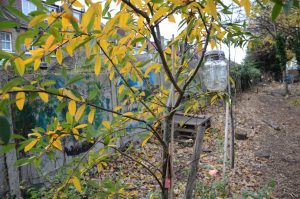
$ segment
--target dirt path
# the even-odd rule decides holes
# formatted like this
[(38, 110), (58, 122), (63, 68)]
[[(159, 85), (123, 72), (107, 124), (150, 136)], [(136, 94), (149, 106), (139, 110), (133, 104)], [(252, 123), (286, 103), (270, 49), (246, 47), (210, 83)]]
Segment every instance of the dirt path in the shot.
[(300, 85), (291, 87), (292, 95), (288, 97), (281, 96), (282, 86), (278, 84), (272, 84), (257, 87), (258, 91), (254, 90), (243, 94), (238, 101), (235, 111), (237, 122), (237, 133), (247, 133), (248, 139), (244, 140), (237, 140), (237, 160), (236, 167), (232, 172), (230, 185), (232, 190), (250, 189), (255, 190), (262, 186), (267, 184), (272, 181), (276, 181), (276, 186), (272, 194), (273, 198), (283, 199), (284, 198), (300, 198), (300, 105), (295, 105), (296, 99), (300, 99)]

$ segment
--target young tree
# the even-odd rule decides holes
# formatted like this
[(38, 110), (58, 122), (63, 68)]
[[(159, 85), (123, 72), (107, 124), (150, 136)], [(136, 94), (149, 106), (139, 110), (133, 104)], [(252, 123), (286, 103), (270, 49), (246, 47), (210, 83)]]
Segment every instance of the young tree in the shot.
[[(60, 187), (56, 189), (56, 193), (60, 193), (69, 184), (73, 184), (78, 191), (82, 191), (79, 179), (93, 166), (97, 165), (100, 170), (106, 163), (112, 148), (141, 166), (151, 174), (161, 188), (162, 198), (168, 198), (169, 190), (167, 177), (170, 155), (171, 122), (176, 111), (184, 109), (184, 113), (190, 110), (197, 111), (201, 105), (197, 101), (199, 94), (190, 88), (204, 61), (204, 56), (209, 44), (213, 49), (226, 37), (238, 45), (243, 45), (247, 39), (243, 34), (243, 25), (232, 23), (224, 23), (221, 17), (225, 15), (231, 15), (230, 8), (218, 0), (190, 1), (172, 0), (168, 1), (156, 0), (145, 1), (139, 0), (127, 0), (113, 1), (109, 0), (104, 3), (85, 0), (87, 9), (80, 21), (73, 16), (71, 8), (74, 6), (80, 8), (84, 7), (79, 0), (52, 0), (45, 3), (61, 2), (62, 12), (49, 11), (38, 1), (31, 1), (38, 7), (38, 11), (32, 12), (28, 18), (21, 13), (7, 6), (10, 11), (28, 21), (28, 29), (19, 35), (16, 44), (17, 54), (12, 54), (1, 51), (1, 55), (5, 58), (2, 65), (5, 70), (13, 73), (14, 78), (1, 87), (1, 110), (3, 114), (7, 113), (3, 104), (15, 103), (18, 109), (22, 110), (26, 101), (32, 101), (40, 99), (46, 103), (51, 99), (61, 102), (60, 109), (64, 116), (53, 118), (46, 128), (35, 127), (21, 145), (25, 152), (33, 151), (31, 157), (26, 160), (38, 165), (43, 155), (48, 154), (55, 150), (63, 150), (62, 141), (68, 137), (73, 137), (77, 140), (83, 140), (91, 143), (92, 147), (82, 156), (81, 161), (100, 143), (104, 145), (98, 152), (98, 156), (88, 162), (80, 161), (72, 167)], [(84, 51), (84, 65), (91, 65), (96, 79), (104, 71), (108, 73), (113, 87), (117, 89), (119, 97), (119, 105), (111, 108), (104, 107), (94, 100), (96, 90), (90, 90), (86, 93), (72, 89), (72, 84), (82, 78), (74, 77), (62, 86), (57, 85), (47, 78), (37, 78), (40, 65), (43, 61), (50, 62), (54, 54), (65, 74), (66, 70), (63, 64), (63, 57), (68, 56), (73, 57), (76, 51)], [(138, 122), (138, 128), (148, 131), (148, 135), (142, 142), (142, 146), (146, 144), (149, 139), (155, 139), (161, 147), (162, 157), (162, 168), (155, 168), (151, 162), (146, 160), (142, 161), (123, 152), (114, 145), (123, 134), (128, 122)], [(176, 38), (167, 44), (162, 43), (160, 26), (162, 22), (177, 23), (179, 33)], [(151, 87), (148, 77), (151, 72), (160, 73), (164, 83), (157, 88)], [(109, 121), (104, 120), (99, 126), (95, 126), (95, 113), (103, 111), (113, 115), (113, 119)], [(130, 84), (130, 79), (145, 83), (145, 87), (153, 92), (147, 96), (144, 91)], [(153, 54), (155, 59), (141, 61), (136, 58), (147, 47), (149, 54)], [(247, 16), (250, 12), (250, 0), (232, 1), (245, 9)], [(168, 100), (170, 93), (170, 86), (174, 88), (176, 101), (172, 107)], [(15, 23), (1, 24), (5, 28), (15, 26)], [(138, 111), (129, 111), (132, 105), (138, 106)], [(188, 104), (187, 97), (188, 92), (190, 100), (194, 100), (195, 104)], [(20, 46), (24, 42), (26, 50), (22, 51)], [(136, 56), (135, 46), (141, 45)], [(175, 71), (172, 75), (172, 55)], [(79, 73), (89, 73), (79, 69)], [(175, 53), (170, 50), (173, 46)], [(31, 52), (29, 56), (24, 52)]]

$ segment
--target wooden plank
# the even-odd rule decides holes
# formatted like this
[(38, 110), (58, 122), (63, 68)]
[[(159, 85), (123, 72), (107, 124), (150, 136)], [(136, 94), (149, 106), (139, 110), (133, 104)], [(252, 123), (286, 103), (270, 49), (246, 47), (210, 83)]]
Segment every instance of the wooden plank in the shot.
[(184, 198), (187, 199), (195, 198), (193, 197), (193, 193), (195, 186), (195, 182), (198, 169), (199, 162), (201, 150), (202, 150), (202, 146), (203, 138), (205, 130), (205, 126), (198, 126), (197, 129), (197, 134), (194, 146), (194, 152), (191, 159), (190, 168), (189, 174), (186, 187)]
[(210, 117), (200, 118), (191, 117), (180, 115), (176, 115), (175, 113), (174, 118), (175, 125), (176, 124), (183, 124), (181, 123), (188, 125), (196, 125), (194, 126), (203, 125), (201, 124), (205, 123), (210, 120)]

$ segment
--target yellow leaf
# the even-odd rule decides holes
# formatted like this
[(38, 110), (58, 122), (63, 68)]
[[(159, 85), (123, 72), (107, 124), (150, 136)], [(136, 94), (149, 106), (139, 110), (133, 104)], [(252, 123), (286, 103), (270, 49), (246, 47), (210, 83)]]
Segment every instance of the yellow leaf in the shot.
[(32, 42), (33, 39), (31, 38), (26, 38), (24, 42), (25, 46), (27, 49), (31, 47), (30, 46)]
[(174, 15), (170, 15), (168, 18), (168, 21), (173, 23), (177, 23), (176, 22)]
[(106, 53), (108, 50), (108, 48), (109, 44), (106, 40), (102, 39), (100, 41), (100, 45), (104, 50)]
[(131, 116), (135, 115), (131, 112), (127, 112), (122, 115), (126, 116)]
[(46, 44), (45, 42), (44, 48), (45, 52), (49, 52), (48, 51), (52, 44), (55, 38), (53, 35), (50, 35), (47, 39)]
[(218, 95), (217, 94), (213, 96), (210, 101), (211, 105), (213, 105), (218, 98)]
[(153, 134), (151, 131), (150, 134), (145, 138), (141, 144), (142, 147), (144, 147), (144, 146), (149, 140), (152, 136)]
[(72, 100), (71, 100), (68, 105), (68, 110), (71, 116), (74, 116), (76, 112), (76, 102)]
[(156, 21), (162, 17), (162, 16), (166, 15), (168, 10), (170, 9), (166, 7), (161, 7), (153, 16), (151, 20), (150, 19), (150, 24), (154, 23)]
[(72, 99), (76, 101), (81, 101), (81, 99), (75, 96), (70, 90), (64, 89), (63, 91), (63, 95), (65, 95)]
[(242, 0), (241, 3), (241, 5), (243, 5), (247, 16), (251, 15), (250, 14), (251, 5), (250, 0)]
[(97, 166), (98, 173), (99, 172), (101, 172), (103, 168), (101, 163), (100, 162)]
[(142, 0), (131, 0), (132, 3), (140, 9), (143, 9)]
[(109, 128), (111, 127), (108, 121), (102, 121), (102, 125), (107, 129), (111, 129)]
[(80, 139), (79, 138), (79, 132), (76, 128), (72, 128), (72, 131), (76, 140)]
[(63, 15), (62, 18), (61, 23), (62, 21), (62, 29), (63, 31), (68, 29), (68, 27), (70, 23), (70, 21), (68, 17), (66, 16), (68, 15)]
[(82, 27), (86, 28), (89, 24), (90, 23), (92, 18), (93, 18), (94, 13), (94, 9), (93, 6), (90, 6), (87, 11), (83, 14), (81, 23)]
[(119, 94), (123, 92), (125, 86), (123, 84), (119, 87), (118, 92)]
[(79, 129), (84, 128), (88, 126), (87, 124), (81, 124), (79, 125), (78, 125), (74, 128)]
[(122, 13), (120, 16), (119, 21), (119, 25), (121, 28), (125, 28), (126, 26), (127, 21), (130, 15), (129, 13)]
[(169, 1), (178, 6), (179, 5), (183, 5), (185, 1), (181, 0), (171, 0)]
[(31, 130), (35, 133), (32, 133), (28, 134), (28, 137), (36, 136), (37, 138), (41, 138), (41, 134), (39, 133), (34, 129)]
[(216, 41), (214, 40), (212, 40), (210, 41), (211, 49), (214, 49), (216, 46)]
[(43, 92), (38, 92), (39, 97), (46, 103), (48, 103), (49, 97), (47, 93)]
[(114, 108), (114, 111), (118, 111), (118, 110), (122, 109), (122, 106), (118, 106)]
[(41, 59), (36, 59), (34, 62), (34, 71), (37, 71), (39, 68), (41, 61)]
[(16, 67), (16, 68), (18, 72), (20, 75), (21, 76), (23, 76), (25, 71), (25, 67), (24, 60), (22, 58), (18, 57), (14, 60)]
[(90, 58), (91, 52), (91, 48), (89, 43), (86, 43), (85, 46), (85, 53), (87, 58)]
[(35, 146), (39, 139), (36, 139), (32, 140), (29, 144), (25, 146), (24, 151), (25, 152), (29, 151), (33, 146)]
[(109, 79), (112, 80), (114, 76), (114, 71), (111, 71), (110, 74)]
[(101, 29), (101, 25), (102, 11), (102, 7), (101, 3), (96, 3), (98, 4), (94, 4), (95, 8), (95, 19), (93, 27), (94, 27), (94, 30), (99, 30)]
[(147, 45), (147, 41), (146, 40), (140, 49), (139, 48), (138, 55), (140, 55), (141, 54), (144, 49), (145, 49)]
[(18, 92), (16, 95), (16, 105), (20, 111), (21, 110), (22, 110), (24, 106), (26, 97), (25, 98), (25, 93), (23, 92)]
[(47, 15), (45, 14), (41, 14), (43, 15), (38, 15), (34, 17), (33, 18), (28, 24), (28, 28), (30, 28), (36, 25), (41, 22), (46, 18), (47, 18)]
[(73, 57), (74, 51), (74, 50), (76, 47), (76, 40), (74, 39), (70, 40), (69, 42), (66, 46), (66, 50), (68, 54), (72, 57)]
[(59, 64), (61, 65), (62, 63), (62, 55), (63, 57), (61, 49), (57, 49), (56, 52), (56, 58)]
[(167, 49), (166, 47), (165, 53), (170, 54), (172, 54), (172, 50), (168, 47)]
[(216, 19), (218, 18), (217, 13), (216, 6), (214, 0), (207, 0), (207, 4), (205, 8), (206, 11), (210, 14)]
[(145, 28), (144, 27), (144, 25), (143, 21), (144, 23), (144, 18), (143, 17), (139, 17), (137, 22), (138, 28), (139, 29)]
[(97, 77), (100, 73), (101, 69), (101, 57), (98, 55), (97, 54), (95, 61), (94, 71)]
[(82, 192), (81, 185), (79, 179), (75, 176), (73, 176), (71, 180), (69, 181), (71, 181), (78, 192)]
[[(56, 18), (51, 15), (50, 15), (47, 17), (48, 25), (51, 25), (54, 21)], [(50, 13), (54, 13), (56, 12), (52, 12)]]
[(72, 3), (72, 5), (78, 8), (84, 8), (84, 7), (78, 0), (74, 0)]
[(62, 145), (60, 139), (56, 138), (55, 141), (52, 142), (52, 145), (61, 151), (62, 151)]
[(79, 179), (75, 176), (73, 176), (71, 180), (69, 181), (71, 181), (78, 192), (82, 192), (80, 183)]
[(94, 116), (96, 109), (95, 108), (91, 108), (91, 110), (88, 116), (88, 121), (89, 123), (93, 123), (94, 117)]
[(78, 121), (79, 121), (83, 114), (85, 110), (86, 106), (85, 104), (84, 104), (80, 106), (77, 111), (75, 115), (75, 120)]
[(57, 96), (57, 99), (60, 101), (64, 100), (63, 99), (63, 97), (59, 96)]
[(161, 67), (161, 65), (157, 63), (155, 63), (153, 64), (147, 68), (144, 74), (144, 77), (147, 77), (150, 72), (154, 69), (155, 69), (155, 73), (159, 72), (159, 71)]
[(226, 31), (218, 31), (218, 32), (217, 36), (219, 40), (220, 39), (221, 40), (224, 36), (226, 33)]

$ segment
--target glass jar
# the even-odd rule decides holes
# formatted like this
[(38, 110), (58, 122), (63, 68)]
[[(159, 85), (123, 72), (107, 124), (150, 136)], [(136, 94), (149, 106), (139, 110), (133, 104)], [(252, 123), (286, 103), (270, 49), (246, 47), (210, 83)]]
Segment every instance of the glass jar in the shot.
[(210, 91), (223, 91), (225, 90), (227, 86), (228, 76), (228, 72), (227, 65), (225, 61), (225, 55), (223, 51), (219, 50), (211, 50), (213, 51), (208, 51), (205, 55), (205, 61), (202, 72), (202, 76), (203, 82), (206, 88)]

